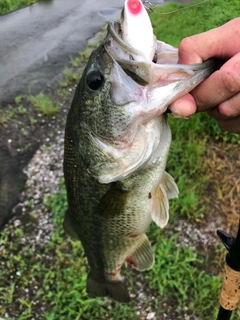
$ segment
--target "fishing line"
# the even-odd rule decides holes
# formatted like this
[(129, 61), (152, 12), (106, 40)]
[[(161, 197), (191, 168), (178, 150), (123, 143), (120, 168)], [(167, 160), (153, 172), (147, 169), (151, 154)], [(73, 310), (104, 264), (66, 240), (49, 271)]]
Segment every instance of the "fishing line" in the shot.
[[(203, 1), (196, 4), (189, 5), (182, 8), (181, 8), (171, 11), (165, 13), (161, 13), (154, 10), (156, 8), (161, 6), (159, 5), (157, 5), (153, 6), (150, 1), (146, 0), (141, 1), (146, 9), (151, 11), (159, 15), (166, 15), (178, 12), (184, 10), (200, 5), (209, 1), (211, 0), (203, 0)], [(149, 6), (148, 8), (145, 4), (148, 4)]]

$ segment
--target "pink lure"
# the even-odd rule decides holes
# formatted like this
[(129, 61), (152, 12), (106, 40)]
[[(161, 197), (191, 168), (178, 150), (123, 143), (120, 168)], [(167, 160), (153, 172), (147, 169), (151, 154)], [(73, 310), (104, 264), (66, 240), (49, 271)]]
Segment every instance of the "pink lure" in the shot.
[[(142, 52), (145, 58), (145, 61), (152, 61), (154, 56), (155, 50), (156, 40), (153, 31), (152, 25), (150, 19), (146, 10), (143, 4), (140, 0), (126, 0), (124, 6), (121, 16), (120, 21), (122, 33), (122, 38), (125, 43)], [(134, 59), (138, 60), (138, 57), (134, 57)]]
[(141, 1), (137, 0), (128, 0), (126, 3), (127, 7), (132, 14), (135, 15), (139, 14), (143, 9), (143, 6)]

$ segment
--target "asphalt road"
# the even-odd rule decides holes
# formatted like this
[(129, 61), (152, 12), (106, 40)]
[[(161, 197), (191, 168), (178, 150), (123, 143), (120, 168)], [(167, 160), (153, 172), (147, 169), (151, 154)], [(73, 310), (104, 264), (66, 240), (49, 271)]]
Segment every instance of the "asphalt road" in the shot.
[(77, 52), (84, 49), (87, 39), (91, 37), (108, 20), (113, 19), (118, 17), (124, 0), (103, 0), (99, 1), (93, 0), (43, 0), (33, 5), (2, 16), (0, 16), (0, 103), (9, 102), (17, 95), (22, 93), (33, 94), (40, 90), (48, 85), (57, 77), (71, 57), (75, 56)]

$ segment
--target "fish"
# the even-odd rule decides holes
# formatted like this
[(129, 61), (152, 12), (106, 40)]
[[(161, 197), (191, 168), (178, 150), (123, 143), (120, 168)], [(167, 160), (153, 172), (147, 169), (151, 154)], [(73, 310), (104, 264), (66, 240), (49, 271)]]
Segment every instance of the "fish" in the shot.
[[(65, 132), (64, 153), (64, 176), (67, 193), (68, 205), (63, 224), (66, 232), (73, 237), (81, 241), (89, 266), (86, 288), (87, 293), (94, 297), (103, 297), (107, 296), (116, 301), (126, 303), (130, 301), (130, 296), (121, 274), (122, 265), (127, 264), (140, 271), (148, 270), (153, 266), (155, 257), (149, 240), (145, 232), (153, 220), (162, 229), (169, 221), (169, 199), (178, 197), (178, 188), (173, 178), (165, 169), (171, 141), (171, 132), (167, 119), (167, 108), (174, 100), (190, 91), (214, 71), (212, 60), (201, 64), (189, 65), (177, 65), (178, 50), (170, 45), (156, 39), (146, 10), (140, 0), (126, 0), (119, 21), (110, 21), (105, 39), (91, 54), (75, 92), (67, 117)], [(135, 41), (138, 36), (147, 46), (142, 46), (141, 41)], [(139, 33), (140, 28), (145, 29), (144, 35)]]

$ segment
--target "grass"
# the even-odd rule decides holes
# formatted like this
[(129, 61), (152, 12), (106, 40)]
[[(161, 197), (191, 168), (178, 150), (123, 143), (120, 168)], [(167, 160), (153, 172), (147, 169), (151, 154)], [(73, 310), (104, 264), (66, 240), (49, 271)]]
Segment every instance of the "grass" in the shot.
[(7, 13), (18, 9), (29, 5), (34, 3), (38, 1), (39, 0), (0, 0), (0, 15), (6, 14)]
[[(65, 88), (74, 83), (79, 79), (79, 73), (77, 72), (73, 72), (72, 69), (66, 67), (63, 73), (64, 77), (63, 80), (60, 81), (59, 84), (61, 88)], [(75, 67), (77, 67), (79, 64), (80, 63), (79, 60), (75, 59), (72, 61), (72, 65)]]
[(34, 96), (28, 96), (27, 99), (41, 115), (48, 116), (52, 116), (56, 114), (57, 114), (60, 109), (60, 106), (53, 101), (50, 97), (41, 92), (38, 95)]
[(37, 95), (33, 96), (22, 95), (15, 97), (15, 105), (10, 105), (5, 109), (0, 108), (0, 125), (6, 125), (11, 122), (17, 122), (16, 116), (26, 117), (29, 119), (31, 126), (37, 122), (38, 115), (42, 116), (49, 117), (56, 115), (60, 110), (60, 105), (53, 100), (50, 96), (45, 94), (41, 92)]
[[(167, 168), (177, 181), (180, 191), (180, 198), (171, 202), (170, 212), (171, 216), (168, 228), (161, 230), (152, 224), (148, 233), (156, 255), (156, 262), (154, 268), (143, 275), (143, 283), (146, 290), (150, 290), (155, 298), (144, 297), (144, 304), (153, 306), (156, 313), (156, 319), (161, 319), (167, 305), (174, 314), (174, 319), (183, 319), (184, 314), (194, 314), (201, 320), (212, 320), (216, 318), (218, 307), (218, 296), (220, 291), (221, 279), (212, 269), (218, 264), (219, 254), (219, 248), (214, 249), (214, 256), (210, 257), (204, 252), (185, 245), (179, 241), (181, 234), (173, 230), (179, 221), (179, 217), (188, 221), (194, 220), (199, 221), (204, 219), (205, 205), (202, 195), (208, 178), (205, 173), (205, 169), (202, 158), (206, 153), (208, 141), (223, 141), (234, 144), (238, 144), (239, 136), (222, 132), (216, 123), (204, 114), (199, 114), (188, 120), (184, 120), (169, 118), (173, 134), (173, 140), (169, 157)], [(64, 235), (62, 227), (63, 216), (67, 206), (66, 193), (62, 182), (60, 191), (52, 195), (45, 197), (44, 202), (50, 215), (54, 216), (54, 229), (49, 242), (40, 248), (35, 245), (25, 246), (23, 230), (13, 225), (9, 225), (0, 236), (0, 256), (1, 260), (0, 277), (0, 315), (8, 315), (10, 320), (38, 319), (57, 320), (94, 319), (142, 319), (137, 308), (137, 302), (126, 305), (119, 304), (105, 299), (93, 299), (86, 294), (85, 284), (88, 267), (80, 242), (73, 241)], [(215, 27), (238, 15), (238, 1), (211, 0), (203, 5), (166, 15), (150, 14), (157, 38), (177, 46), (183, 37)], [(58, 107), (42, 94), (27, 98), (40, 113), (49, 114), (57, 112)], [(130, 291), (135, 294), (136, 288), (136, 276), (130, 269), (124, 272), (129, 283)], [(156, 10), (160, 12), (167, 12), (184, 7), (177, 4), (170, 4)], [(75, 80), (75, 74), (67, 70), (65, 74), (66, 84), (60, 83), (64, 87)], [(20, 112), (25, 113), (23, 97), (16, 100)], [(74, 67), (83, 62), (85, 57), (83, 55), (71, 61)], [(232, 319), (237, 320), (240, 316), (239, 310), (234, 313)], [(9, 121), (11, 115), (5, 115), (5, 121)], [(30, 223), (30, 228), (34, 230)]]
[[(166, 304), (170, 300), (175, 301), (176, 309), (176, 313), (180, 313), (184, 310), (193, 312), (195, 309), (195, 314), (201, 319), (214, 319), (213, 315), (216, 311), (218, 297), (215, 293), (220, 291), (221, 283), (220, 278), (202, 270), (205, 262), (203, 257), (191, 247), (179, 246), (179, 242), (178, 240), (179, 234), (173, 234), (169, 237), (161, 237), (161, 244), (159, 247), (159, 241), (153, 245), (154, 252), (156, 253), (156, 263), (152, 270), (152, 272), (147, 275), (151, 288), (155, 289), (160, 295), (167, 294)], [(210, 309), (212, 318), (208, 318)]]
[(0, 125), (3, 125), (9, 122), (12, 118), (15, 113), (15, 111), (13, 110), (7, 110), (7, 111), (0, 109)]
[(22, 96), (19, 96), (15, 98), (16, 107), (12, 107), (6, 110), (0, 108), (0, 125), (4, 125), (10, 122), (10, 121), (14, 121), (14, 116), (18, 115), (22, 116), (26, 115), (27, 111), (27, 109), (21, 104)]
[[(200, 3), (200, 5), (181, 10), (186, 6), (175, 3), (171, 3), (162, 7), (159, 7), (154, 10), (158, 13), (150, 13), (155, 34), (157, 38), (170, 44), (177, 47), (183, 38), (194, 34), (200, 33), (219, 26), (234, 18), (239, 16), (239, 4), (238, 0), (231, 0), (227, 1), (219, 0), (210, 0), (201, 5), (202, 0), (200, 0), (193, 3)], [(181, 9), (173, 13), (170, 12)], [(172, 30), (167, 32), (166, 30)]]

